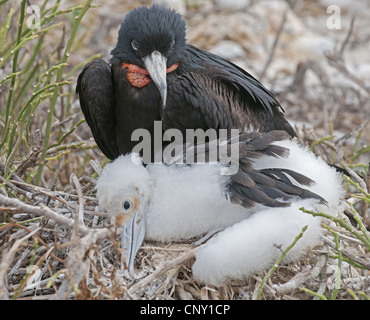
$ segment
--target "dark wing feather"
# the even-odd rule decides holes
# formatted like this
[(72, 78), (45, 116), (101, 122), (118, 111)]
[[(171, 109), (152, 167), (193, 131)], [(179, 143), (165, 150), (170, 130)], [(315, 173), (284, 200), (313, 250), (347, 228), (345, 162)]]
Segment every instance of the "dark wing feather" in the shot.
[[(230, 143), (239, 143), (239, 167), (237, 172), (231, 176), (227, 188), (227, 192), (228, 196), (233, 203), (249, 208), (253, 207), (257, 204), (262, 204), (271, 207), (285, 207), (290, 205), (289, 201), (295, 198), (307, 199), (310, 198), (316, 199), (323, 203), (327, 203), (324, 199), (318, 195), (304, 188), (314, 183), (311, 179), (299, 173), (292, 170), (279, 168), (271, 168), (258, 170), (254, 168), (254, 161), (259, 158), (264, 157), (287, 157), (289, 154), (289, 150), (283, 147), (276, 145), (271, 145), (273, 142), (282, 140), (289, 139), (289, 135), (283, 131), (274, 131), (266, 133), (251, 132), (239, 135), (239, 139), (229, 139), (227, 147), (231, 148)], [(186, 146), (183, 155), (183, 160), (186, 164), (186, 156), (190, 154), (197, 158), (198, 154), (205, 152), (205, 160), (210, 157), (206, 154), (214, 147), (214, 143), (207, 143), (202, 145)]]
[[(281, 207), (288, 206), (291, 199), (295, 197), (304, 199), (309, 198), (313, 198), (318, 200), (323, 203), (327, 202), (322, 197), (304, 188), (304, 186), (309, 186), (314, 183), (311, 179), (299, 173), (289, 169), (271, 168), (258, 170), (254, 169), (253, 164), (254, 160), (264, 156), (273, 157), (286, 157), (290, 151), (283, 147), (270, 144), (276, 141), (287, 139), (288, 135), (284, 132), (280, 131), (274, 131), (260, 134), (256, 133), (240, 135), (239, 148), (239, 153), (240, 159), (238, 172), (231, 177), (229, 187), (229, 194), (231, 201), (237, 204), (241, 204), (240, 198), (248, 198), (248, 201), (244, 201), (244, 206), (248, 208), (252, 207), (258, 203), (272, 207)], [(292, 183), (291, 178), (297, 182), (300, 186)]]
[(268, 90), (256, 79), (239, 67), (215, 55), (188, 45), (187, 47), (189, 60), (185, 62), (186, 68), (175, 77), (169, 76), (167, 104), (163, 112), (163, 120), (166, 128), (190, 129), (201, 128), (228, 129), (235, 128), (243, 131), (250, 128), (264, 132), (275, 130), (283, 130), (296, 137), (295, 131), (286, 120), (279, 104), (272, 93)]
[(98, 146), (106, 157), (112, 160), (119, 156), (115, 131), (115, 116), (113, 90), (110, 64), (101, 59), (96, 59), (85, 66), (78, 78), (77, 82), (76, 91), (79, 96), (81, 108), (87, 122), (90, 127), (94, 138)]
[(200, 49), (188, 44), (187, 48), (190, 53), (195, 63), (205, 63), (216, 66), (225, 72), (225, 75), (221, 76), (232, 85), (240, 89), (244, 90), (253, 102), (269, 112), (273, 112), (273, 110), (280, 106), (280, 105), (272, 93), (263, 86), (259, 81), (246, 71), (231, 62), (209, 52)]

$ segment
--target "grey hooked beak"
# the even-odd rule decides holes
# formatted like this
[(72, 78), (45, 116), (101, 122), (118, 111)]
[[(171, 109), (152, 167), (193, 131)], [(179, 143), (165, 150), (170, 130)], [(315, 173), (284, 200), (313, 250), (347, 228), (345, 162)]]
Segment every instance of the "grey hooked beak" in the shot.
[(124, 225), (123, 230), (121, 234), (122, 248), (122, 252), (125, 258), (128, 269), (129, 275), (134, 278), (134, 260), (137, 253), (144, 239), (145, 235), (145, 224), (144, 213), (139, 207), (128, 222)]
[(156, 85), (159, 90), (161, 96), (162, 102), (162, 107), (164, 108), (166, 104), (167, 92), (167, 84), (166, 80), (167, 66), (167, 58), (163, 56), (160, 52), (154, 50), (151, 54), (143, 58), (142, 59), (149, 74), (153, 81)]

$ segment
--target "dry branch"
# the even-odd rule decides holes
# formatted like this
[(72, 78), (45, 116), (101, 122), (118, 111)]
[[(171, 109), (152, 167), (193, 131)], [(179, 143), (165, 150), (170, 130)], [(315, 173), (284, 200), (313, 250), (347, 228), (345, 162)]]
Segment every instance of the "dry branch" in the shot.
[(287, 19), (288, 11), (289, 10), (285, 10), (279, 27), (275, 36), (274, 42), (269, 54), (269, 56), (259, 77), (260, 81), (262, 81), (266, 74), (267, 70), (271, 63), (273, 59), (277, 46), (278, 43), (282, 32)]
[(129, 292), (130, 296), (135, 297), (136, 297), (137, 293), (141, 290), (147, 286), (154, 280), (167, 272), (172, 269), (178, 267), (183, 264), (187, 261), (194, 258), (196, 254), (196, 252), (200, 250), (201, 246), (198, 247), (193, 249), (192, 249), (178, 257), (169, 262), (168, 262), (163, 266), (148, 276), (129, 288)]
[(0, 299), (7, 299), (9, 295), (5, 281), (6, 277), (6, 273), (15, 255), (22, 243), (31, 237), (35, 234), (41, 229), (39, 228), (36, 229), (25, 236), (23, 238), (16, 240), (14, 244), (8, 252), (4, 254), (1, 262), (0, 269), (0, 284), (1, 282), (0, 291)]
[(313, 268), (303, 272), (299, 273), (287, 282), (283, 284), (279, 285), (273, 285), (272, 288), (276, 290), (279, 295), (284, 295), (292, 293), (294, 290), (299, 289), (302, 285), (303, 283), (311, 281), (317, 278), (325, 265), (327, 262), (327, 256), (325, 255), (321, 255), (318, 260), (316, 264)]
[[(66, 226), (73, 229), (74, 220), (58, 213), (52, 210), (48, 207), (44, 205), (37, 206), (33, 206), (25, 203), (17, 199), (13, 199), (0, 195), (0, 204), (7, 206), (12, 207), (18, 208), (27, 213), (30, 213), (39, 216), (45, 216), (56, 221), (58, 223)], [(79, 231), (83, 234), (87, 234), (90, 230), (84, 226), (79, 226)]]

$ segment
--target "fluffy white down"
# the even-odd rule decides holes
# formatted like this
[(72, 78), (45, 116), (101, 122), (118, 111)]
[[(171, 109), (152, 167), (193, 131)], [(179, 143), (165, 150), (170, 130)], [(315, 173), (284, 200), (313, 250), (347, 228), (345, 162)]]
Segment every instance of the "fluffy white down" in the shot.
[(138, 190), (141, 200), (144, 204), (146, 216), (146, 238), (163, 241), (192, 237), (220, 227), (224, 229), (206, 243), (197, 255), (193, 270), (194, 277), (200, 282), (215, 285), (219, 285), (230, 279), (242, 279), (272, 266), (272, 264), (301, 231), (304, 226), (309, 226), (304, 235), (287, 255), (285, 262), (296, 260), (303, 254), (308, 247), (316, 245), (319, 241), (322, 230), (319, 218), (302, 212), (298, 208), (317, 209), (333, 215), (337, 213), (339, 202), (342, 196), (341, 177), (336, 171), (308, 150), (291, 141), (284, 141), (275, 144), (290, 148), (290, 156), (286, 159), (268, 157), (256, 160), (255, 167), (259, 169), (266, 168), (289, 168), (309, 177), (317, 183), (307, 188), (328, 200), (328, 206), (321, 205), (315, 200), (296, 200), (289, 208), (267, 208), (259, 205), (253, 211), (249, 211), (240, 206), (231, 204), (225, 197), (222, 189), (228, 181), (228, 176), (220, 175), (221, 165), (199, 165), (191, 167), (166, 166), (155, 164), (149, 165), (145, 168), (133, 163), (130, 156), (123, 156), (106, 166), (97, 184), (97, 194), (99, 198), (99, 205), (113, 215), (119, 213), (123, 195)]
[(232, 205), (227, 199), (222, 189), (229, 180), (229, 176), (220, 175), (221, 165), (198, 165), (190, 167), (182, 166), (173, 166), (167, 167), (163, 165), (153, 164), (155, 165), (148, 165), (148, 170), (153, 182), (153, 192), (151, 196), (148, 211), (146, 229), (146, 238), (161, 241), (190, 238), (220, 227), (227, 227), (237, 222), (247, 218), (249, 214), (243, 207)]
[(308, 228), (303, 236), (289, 252), (284, 262), (296, 260), (303, 254), (308, 247), (318, 244), (321, 232), (320, 220), (300, 211), (299, 208), (303, 206), (310, 208), (315, 202), (311, 200), (295, 202), (290, 208), (268, 208), (252, 215), (250, 218), (237, 223), (220, 233), (209, 241), (203, 249), (198, 253), (193, 269), (194, 278), (203, 283), (219, 285), (230, 279), (237, 280), (241, 280), (251, 275), (271, 267), (276, 260), (302, 230), (304, 226), (308, 225)]
[(320, 218), (314, 217), (299, 210), (300, 206), (312, 210), (320, 210), (336, 216), (340, 199), (344, 193), (341, 184), (341, 176), (332, 168), (327, 165), (322, 159), (318, 158), (308, 150), (291, 141), (284, 141), (277, 144), (290, 148), (290, 156), (286, 159), (279, 159), (267, 158), (256, 161), (255, 168), (287, 168), (295, 170), (313, 179), (316, 183), (308, 189), (320, 195), (328, 201), (328, 206), (324, 206), (313, 200), (295, 201), (289, 208), (266, 208), (256, 212), (250, 218), (235, 224), (211, 239), (197, 255), (193, 268), (194, 278), (203, 283), (219, 285), (229, 279), (240, 280), (265, 269), (270, 268), (286, 247), (290, 245), (305, 225), (309, 227), (298, 242), (289, 252), (284, 262), (294, 261), (304, 254), (306, 249), (318, 244), (322, 231)]
[(99, 206), (101, 210), (105, 210), (113, 216), (117, 215), (121, 210), (121, 203), (125, 194), (132, 194), (135, 188), (139, 191), (139, 195), (144, 198), (149, 196), (151, 190), (150, 177), (146, 169), (139, 163), (135, 159), (135, 154), (132, 155), (120, 156), (113, 162), (106, 165), (103, 170), (101, 175), (98, 180), (96, 187), (97, 191), (97, 196), (99, 200)]

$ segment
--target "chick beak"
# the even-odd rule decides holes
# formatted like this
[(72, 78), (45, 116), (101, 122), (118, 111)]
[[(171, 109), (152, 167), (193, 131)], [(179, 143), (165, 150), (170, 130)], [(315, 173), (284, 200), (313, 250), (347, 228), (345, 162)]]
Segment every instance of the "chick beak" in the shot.
[(164, 108), (166, 104), (167, 92), (167, 84), (166, 80), (167, 66), (167, 58), (157, 51), (153, 51), (152, 53), (147, 56), (142, 58), (142, 59), (149, 74), (153, 81), (156, 85), (160, 93), (162, 101), (162, 107)]
[(134, 213), (132, 217), (124, 224), (123, 230), (121, 234), (122, 248), (122, 252), (125, 258), (126, 264), (128, 268), (128, 272), (131, 277), (134, 277), (134, 263), (135, 257), (144, 239), (145, 235), (145, 223), (143, 211), (139, 207)]

